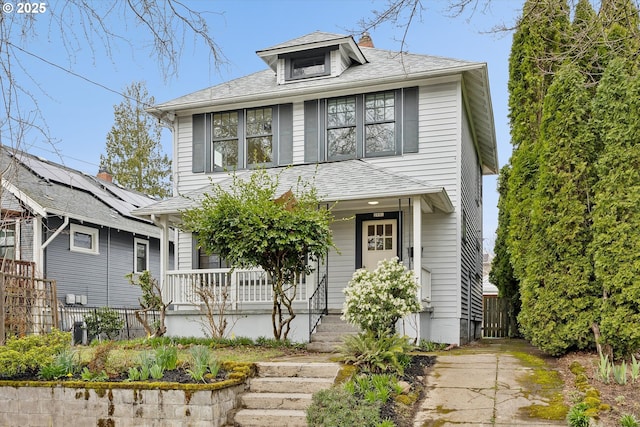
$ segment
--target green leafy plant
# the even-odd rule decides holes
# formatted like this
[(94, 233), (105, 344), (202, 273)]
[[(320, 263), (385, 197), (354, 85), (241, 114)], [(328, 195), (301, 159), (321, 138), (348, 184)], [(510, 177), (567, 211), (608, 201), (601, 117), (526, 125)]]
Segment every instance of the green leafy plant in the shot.
[(190, 349), (191, 360), (189, 364), (190, 367), (187, 369), (187, 373), (196, 381), (205, 381), (204, 377), (208, 370), (211, 363), (210, 357), (210, 353), (208, 348), (204, 346), (195, 346)]
[(633, 354), (632, 357), (630, 367), (630, 375), (633, 383), (636, 383), (640, 376), (640, 361), (639, 363)]
[(610, 364), (608, 356), (601, 353), (600, 355), (598, 367), (598, 379), (607, 385), (610, 381), (612, 369), (611, 362)]
[(384, 336), (378, 337), (373, 332), (369, 331), (352, 336), (345, 337), (344, 342), (339, 348), (341, 359), (345, 362), (356, 366), (363, 371), (373, 373), (396, 372), (401, 375), (410, 361), (410, 357), (407, 353), (413, 349), (407, 337), (401, 337), (397, 334), (389, 336)]
[(82, 380), (92, 382), (96, 382), (105, 381), (109, 378), (105, 371), (103, 370), (100, 372), (93, 372), (88, 369), (88, 367), (84, 367), (80, 374)]
[(590, 417), (584, 412), (588, 409), (588, 405), (584, 403), (579, 403), (571, 407), (567, 415), (567, 422), (569, 427), (589, 427)]
[(625, 361), (621, 361), (620, 365), (614, 365), (612, 366), (613, 376), (614, 379), (617, 384), (623, 385), (627, 384), (627, 365)]
[(307, 410), (306, 416), (307, 422), (310, 427), (324, 427), (328, 426), (337, 427), (350, 427), (354, 426), (363, 427), (377, 427), (381, 422), (379, 413), (380, 409), (380, 402), (369, 402), (362, 400), (342, 387), (334, 387), (314, 394), (312, 398), (312, 403)]
[(640, 423), (639, 422), (635, 416), (631, 414), (624, 414), (620, 419), (620, 426), (623, 427), (639, 427)]
[(160, 365), (156, 363), (157, 364), (152, 365), (150, 369), (149, 370), (152, 378), (157, 380), (163, 378), (164, 374), (164, 370)]
[(430, 352), (441, 350), (444, 350), (447, 346), (447, 344), (434, 342), (423, 339), (421, 339), (419, 343), (419, 349), (423, 351)]
[(344, 386), (345, 390), (359, 397), (361, 397), (366, 401), (372, 403), (378, 402), (382, 404), (386, 403), (395, 394), (399, 394), (401, 390), (398, 384), (397, 378), (393, 375), (385, 374), (376, 374), (374, 375), (361, 375), (346, 382)]
[(168, 346), (164, 345), (155, 349), (155, 360), (158, 365), (164, 370), (172, 370), (176, 369), (177, 365), (178, 357), (178, 352), (176, 346)]
[(52, 362), (41, 367), (38, 374), (41, 379), (48, 380), (56, 380), (65, 377), (71, 377), (78, 371), (79, 365), (79, 358), (78, 354), (74, 349), (66, 348), (59, 352), (54, 358)]
[(417, 299), (418, 284), (412, 271), (406, 269), (396, 256), (394, 258), (380, 261), (374, 271), (360, 269), (355, 272), (345, 289), (344, 319), (357, 326), (362, 330), (372, 332), (378, 337), (385, 335), (392, 335), (395, 331), (395, 323), (402, 317), (420, 310), (420, 305)]
[(87, 332), (90, 338), (90, 339), (97, 338), (100, 340), (104, 338), (111, 340), (117, 337), (124, 326), (124, 321), (120, 316), (117, 311), (107, 307), (102, 307), (88, 313), (84, 318), (84, 320), (87, 326)]
[(136, 367), (130, 367), (128, 371), (128, 381), (139, 381), (141, 378), (141, 374), (140, 370)]

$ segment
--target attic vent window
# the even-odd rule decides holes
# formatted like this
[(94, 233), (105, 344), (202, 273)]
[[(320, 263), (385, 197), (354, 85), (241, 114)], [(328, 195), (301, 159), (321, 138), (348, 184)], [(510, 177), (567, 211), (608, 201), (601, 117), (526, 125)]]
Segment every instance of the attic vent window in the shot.
[(286, 59), (287, 69), (287, 73), (286, 80), (296, 80), (330, 75), (330, 51), (314, 51), (312, 52), (300, 53), (294, 56), (291, 56)]

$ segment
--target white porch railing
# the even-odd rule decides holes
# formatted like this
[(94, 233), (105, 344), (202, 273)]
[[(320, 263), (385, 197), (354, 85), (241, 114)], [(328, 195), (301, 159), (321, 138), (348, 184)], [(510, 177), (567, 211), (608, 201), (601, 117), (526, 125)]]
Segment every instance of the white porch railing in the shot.
[[(273, 295), (271, 282), (264, 271), (260, 269), (243, 270), (219, 269), (175, 270), (167, 272), (162, 294), (165, 303), (171, 302), (175, 306), (200, 304), (202, 301), (198, 294), (198, 289), (207, 289), (213, 294), (218, 302), (226, 301), (233, 310), (238, 309), (238, 305), (244, 303), (267, 303), (271, 304)], [(294, 301), (307, 301), (307, 277), (302, 276), (295, 288), (295, 296)], [(288, 296), (293, 296), (294, 288), (290, 287), (287, 292)]]

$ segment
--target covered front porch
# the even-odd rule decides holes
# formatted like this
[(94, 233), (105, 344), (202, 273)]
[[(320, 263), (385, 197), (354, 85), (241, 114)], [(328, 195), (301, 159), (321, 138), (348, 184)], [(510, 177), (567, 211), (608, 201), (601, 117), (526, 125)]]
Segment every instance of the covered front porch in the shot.
[[(321, 209), (331, 207), (335, 220), (332, 229), (338, 250), (329, 253), (324, 264), (316, 267), (311, 275), (301, 277), (288, 291), (297, 312), (290, 339), (297, 341), (308, 341), (323, 313), (340, 311), (344, 300), (343, 291), (356, 268), (375, 268), (378, 259), (397, 257), (412, 271), (421, 285), (419, 298), (428, 314), (431, 304), (432, 269), (428, 259), (423, 256), (425, 215), (452, 213), (453, 206), (445, 190), (417, 180), (390, 173), (364, 161), (356, 160), (318, 165), (302, 165), (284, 169), (272, 169), (269, 173), (279, 173), (279, 195), (294, 188), (299, 178), (314, 184), (326, 203)], [(230, 334), (253, 337), (270, 336), (273, 292), (268, 275), (260, 269), (239, 269), (223, 268), (205, 269), (193, 268), (193, 246), (187, 233), (177, 231), (178, 251), (184, 251), (175, 270), (168, 270), (165, 256), (161, 283), (163, 300), (171, 305), (167, 320), (168, 334), (173, 335), (202, 335), (194, 325), (201, 313), (202, 300), (201, 291), (208, 290), (220, 301), (224, 301), (225, 312), (230, 317), (233, 328)], [(180, 225), (180, 211), (192, 206), (208, 190), (208, 186), (183, 197), (177, 197), (137, 211), (139, 215), (147, 215), (164, 229), (161, 245), (163, 249), (173, 228)], [(419, 320), (412, 328), (411, 335), (421, 336)], [(218, 183), (224, 188), (229, 178)]]

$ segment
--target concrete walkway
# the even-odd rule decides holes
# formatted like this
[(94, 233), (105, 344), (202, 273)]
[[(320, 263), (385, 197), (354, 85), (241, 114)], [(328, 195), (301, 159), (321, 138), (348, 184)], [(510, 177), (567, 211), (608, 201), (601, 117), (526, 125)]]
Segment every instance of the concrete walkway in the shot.
[(426, 395), (421, 404), (414, 421), (414, 427), (477, 426), (567, 426), (565, 421), (553, 421), (531, 417), (531, 409), (540, 409), (541, 414), (551, 413), (545, 409), (561, 396), (562, 384), (549, 379), (558, 378), (546, 364), (543, 358), (536, 357), (537, 351), (522, 340), (485, 340), (480, 344), (437, 354), (436, 364), (430, 368), (426, 380)]

